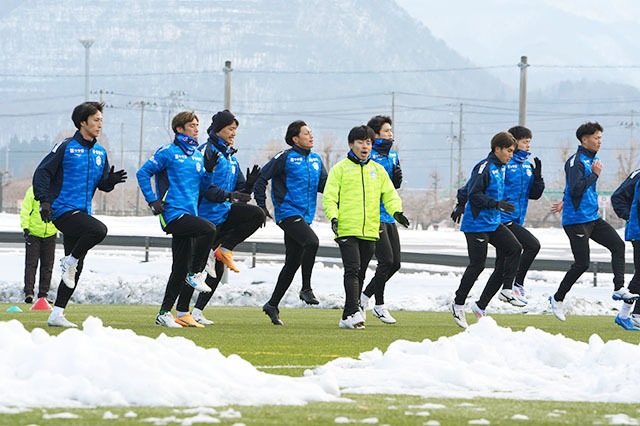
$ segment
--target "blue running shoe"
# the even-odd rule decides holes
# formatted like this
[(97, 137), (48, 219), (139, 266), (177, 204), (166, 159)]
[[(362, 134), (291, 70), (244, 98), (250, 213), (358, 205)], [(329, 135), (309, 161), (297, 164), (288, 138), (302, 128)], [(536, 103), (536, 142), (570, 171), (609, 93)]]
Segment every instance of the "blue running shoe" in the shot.
[(622, 319), (618, 314), (615, 318), (615, 323), (619, 325), (626, 330), (640, 331), (640, 328), (637, 327), (632, 323), (631, 318), (628, 318)]
[(612, 297), (613, 300), (618, 301), (622, 300), (623, 301), (634, 301), (640, 298), (640, 295), (631, 293), (627, 288), (623, 287), (622, 288), (613, 292)]

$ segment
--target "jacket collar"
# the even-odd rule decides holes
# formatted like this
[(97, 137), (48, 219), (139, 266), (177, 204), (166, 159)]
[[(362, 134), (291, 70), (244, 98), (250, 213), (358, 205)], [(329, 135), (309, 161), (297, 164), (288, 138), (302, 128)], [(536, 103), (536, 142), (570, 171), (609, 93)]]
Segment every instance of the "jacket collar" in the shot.
[(496, 155), (492, 152), (487, 156), (487, 161), (488, 161), (495, 164), (499, 167), (501, 167), (504, 165)]
[(379, 138), (374, 141), (373, 148), (374, 149), (379, 153), (383, 155), (388, 155), (390, 151), (394, 141), (393, 139), (387, 139)]
[(347, 155), (348, 159), (356, 164), (363, 166), (367, 164), (369, 161), (371, 157), (371, 155), (368, 156), (366, 160), (361, 160), (354, 154), (352, 150), (350, 150)]
[(305, 149), (300, 147), (296, 145), (293, 145), (292, 148), (294, 151), (300, 154), (308, 157), (311, 151), (310, 149)]
[(91, 141), (84, 139), (80, 131), (76, 131), (76, 132), (73, 137), (74, 141), (75, 140), (82, 145), (89, 149), (93, 148), (96, 142), (96, 138), (92, 141)]
[(237, 152), (237, 150), (231, 147), (224, 141), (216, 135), (215, 137), (209, 137), (208, 141), (212, 146), (214, 148), (221, 153), (227, 158)]
[(597, 152), (592, 152), (585, 148), (581, 145), (579, 145), (578, 148), (577, 153), (581, 153), (592, 159), (596, 157)]

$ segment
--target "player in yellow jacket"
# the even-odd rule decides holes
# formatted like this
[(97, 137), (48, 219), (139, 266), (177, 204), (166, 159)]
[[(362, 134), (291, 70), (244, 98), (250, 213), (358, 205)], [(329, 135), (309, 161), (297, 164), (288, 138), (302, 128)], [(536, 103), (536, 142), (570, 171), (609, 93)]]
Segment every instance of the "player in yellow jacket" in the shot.
[(56, 245), (57, 229), (52, 222), (46, 223), (42, 221), (40, 213), (40, 202), (34, 199), (33, 187), (29, 187), (22, 202), (20, 220), (26, 247), (24, 287), (25, 303), (32, 303), (34, 299), (34, 292), (36, 271), (40, 262), (40, 276), (38, 290), (38, 298), (47, 297), (50, 287)]
[(339, 324), (340, 328), (363, 329), (365, 321), (364, 313), (359, 310), (359, 297), (361, 293), (367, 266), (375, 250), (375, 241), (379, 239), (380, 217), (380, 199), (384, 204), (385, 208), (402, 226), (409, 227), (409, 222), (402, 212), (402, 202), (383, 166), (369, 159), (375, 134), (371, 128), (363, 125), (352, 129), (347, 137), (350, 150), (346, 158), (330, 169), (323, 196), (323, 205), (326, 217), (331, 221), (331, 225), (341, 252), (344, 268), (344, 283), (346, 298), (342, 318)]

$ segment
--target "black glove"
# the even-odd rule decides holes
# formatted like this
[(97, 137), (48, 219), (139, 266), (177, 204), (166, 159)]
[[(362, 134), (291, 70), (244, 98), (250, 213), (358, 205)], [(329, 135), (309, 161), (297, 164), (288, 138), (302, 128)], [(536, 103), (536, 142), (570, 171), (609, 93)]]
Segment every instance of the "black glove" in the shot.
[(337, 218), (333, 218), (331, 221), (331, 228), (336, 237), (338, 236), (338, 220)]
[(219, 156), (217, 152), (216, 152), (212, 149), (205, 149), (204, 160), (204, 166), (206, 171), (210, 173), (212, 173), (217, 165), (219, 160)]
[(156, 200), (151, 202), (150, 201), (149, 205), (154, 215), (158, 215), (164, 213), (165, 210), (163, 206), (168, 203), (162, 200)]
[(40, 204), (40, 212), (41, 218), (43, 222), (47, 223), (51, 222), (51, 218), (52, 210), (51, 205), (49, 202), (45, 201), (41, 201)]
[(401, 185), (403, 178), (402, 170), (401, 169), (399, 165), (394, 165), (392, 170), (392, 174), (391, 179), (393, 184), (396, 189), (399, 189)]
[(251, 199), (251, 194), (249, 193), (244, 192), (240, 191), (232, 191), (234, 192), (229, 192), (227, 198), (231, 203), (246, 203), (250, 201)]
[(245, 187), (243, 191), (249, 193), (253, 192), (253, 189), (255, 184), (259, 177), (261, 170), (261, 169), (258, 165), (254, 165), (250, 172), (248, 167), (247, 170)]
[(541, 171), (541, 161), (537, 156), (536, 158), (535, 156), (534, 161), (535, 166), (532, 172), (535, 179), (540, 179), (542, 178)]
[(266, 226), (267, 217), (273, 220), (273, 218), (269, 212), (269, 211), (266, 206), (259, 206), (263, 211), (265, 215), (265, 218), (264, 222), (262, 226)]
[(109, 172), (107, 180), (109, 185), (114, 186), (121, 183), (125, 182), (127, 178), (127, 174), (125, 170), (123, 169), (116, 172), (114, 172), (114, 166), (111, 166), (111, 168)]
[(408, 218), (405, 217), (407, 216), (404, 216), (403, 212), (395, 212), (393, 216), (395, 220), (406, 228), (408, 228), (410, 223), (409, 222)]
[(24, 230), (23, 228), (23, 236), (25, 240), (25, 242), (28, 242), (28, 237), (30, 236), (30, 232), (29, 229), (25, 228)]
[(506, 198), (506, 199), (498, 201), (495, 208), (500, 211), (503, 212), (511, 213), (515, 211), (515, 207), (514, 204), (507, 202), (511, 198)]
[(458, 203), (455, 207), (450, 216), (452, 220), (456, 223), (460, 223), (460, 221), (465, 209), (465, 205)]

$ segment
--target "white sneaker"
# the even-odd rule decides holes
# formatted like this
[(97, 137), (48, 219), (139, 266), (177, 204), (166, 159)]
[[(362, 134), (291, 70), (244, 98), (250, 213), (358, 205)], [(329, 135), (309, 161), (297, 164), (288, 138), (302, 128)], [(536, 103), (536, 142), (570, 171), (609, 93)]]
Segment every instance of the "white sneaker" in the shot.
[(618, 301), (622, 300), (623, 301), (632, 301), (637, 300), (640, 296), (640, 295), (636, 294), (630, 293), (628, 289), (624, 287), (621, 288), (621, 289), (614, 291), (612, 295), (612, 299)]
[(519, 284), (515, 283), (514, 282), (513, 289), (513, 294), (521, 301), (526, 304), (529, 302), (526, 298), (525, 294), (525, 290), (523, 286)]
[(483, 317), (487, 316), (486, 311), (482, 309), (481, 310), (475, 301), (470, 305), (471, 309), (471, 310), (475, 315), (478, 320), (482, 318)]
[(215, 269), (216, 259), (214, 254), (214, 250), (212, 249), (209, 254), (205, 268), (205, 272), (212, 277), (216, 278), (216, 273)]
[(365, 324), (360, 312), (356, 312), (345, 319), (341, 319), (339, 323), (339, 327), (345, 329), (365, 329)]
[(387, 308), (383, 305), (377, 305), (373, 308), (372, 312), (374, 316), (380, 319), (383, 323), (390, 324), (395, 324), (397, 321), (392, 317)]
[(466, 329), (468, 326), (465, 315), (464, 308), (465, 307), (457, 305), (456, 306), (455, 301), (452, 301), (449, 307), (450, 310), (453, 315), (455, 322), (461, 327)]
[(55, 316), (51, 313), (47, 321), (47, 325), (49, 326), (56, 327), (73, 328), (77, 328), (78, 326), (76, 324), (72, 323), (65, 318), (64, 314), (59, 314)]
[(640, 314), (632, 314), (631, 317), (631, 321), (633, 325), (640, 328)]
[(566, 318), (564, 313), (563, 302), (555, 301), (554, 297), (553, 296), (549, 296), (549, 300), (552, 311), (552, 312), (557, 319), (561, 321), (566, 321)]
[(209, 320), (205, 317), (201, 311), (193, 311), (191, 315), (194, 320), (198, 323), (202, 325), (213, 325), (214, 323), (213, 321)]
[(77, 265), (72, 265), (66, 262), (68, 256), (64, 256), (61, 260), (62, 279), (65, 285), (69, 288), (73, 289), (76, 285), (75, 278), (77, 270)]
[(181, 328), (183, 327), (179, 324), (175, 322), (175, 319), (171, 313), (172, 312), (165, 312), (167, 313), (157, 315), (155, 322), (157, 325), (164, 326), (170, 328)]
[(501, 301), (509, 303), (514, 306), (519, 307), (527, 306), (526, 305), (526, 303), (522, 301), (518, 298), (515, 295), (512, 289), (504, 289), (500, 291), (499, 296), (498, 296)]
[(204, 272), (200, 272), (193, 275), (187, 275), (185, 282), (188, 285), (194, 288), (198, 292), (202, 292), (207, 293), (213, 290), (205, 283), (206, 275)]

